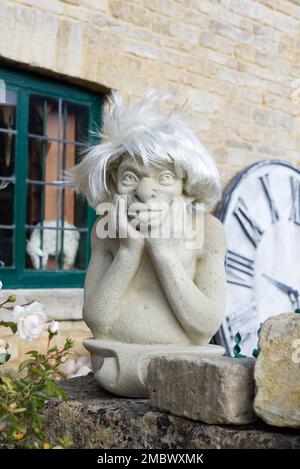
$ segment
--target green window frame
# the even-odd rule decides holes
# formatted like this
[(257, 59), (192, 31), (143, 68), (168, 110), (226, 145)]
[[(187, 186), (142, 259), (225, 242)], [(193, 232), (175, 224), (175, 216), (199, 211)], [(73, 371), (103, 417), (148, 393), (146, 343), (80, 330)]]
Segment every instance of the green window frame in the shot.
[[(102, 110), (104, 96), (89, 90), (71, 84), (67, 84), (55, 78), (47, 78), (34, 74), (16, 70), (5, 67), (0, 67), (0, 79), (5, 82), (6, 90), (16, 93), (16, 113), (14, 155), (14, 201), (13, 206), (14, 218), (13, 257), (14, 261), (12, 267), (5, 266), (0, 268), (0, 279), (3, 283), (4, 288), (82, 288), (86, 270), (35, 270), (26, 269), (25, 259), (26, 231), (26, 209), (27, 199), (24, 195), (27, 189), (28, 178), (29, 144), (29, 120), (30, 96), (35, 95), (56, 100), (63, 100), (76, 105), (85, 105), (88, 109), (88, 143), (95, 143), (92, 136), (94, 131), (101, 126)], [(87, 267), (90, 255), (90, 233), (96, 218), (95, 212), (86, 203), (87, 217), (87, 233), (85, 257), (85, 269)]]

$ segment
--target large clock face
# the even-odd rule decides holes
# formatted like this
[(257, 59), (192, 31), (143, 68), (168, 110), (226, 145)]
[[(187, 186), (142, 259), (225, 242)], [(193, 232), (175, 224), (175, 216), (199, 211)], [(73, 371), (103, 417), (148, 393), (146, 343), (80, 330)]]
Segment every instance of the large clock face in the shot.
[(235, 334), (239, 332), (242, 340), (240, 344), (243, 354), (250, 355), (257, 346), (257, 333), (261, 323), (271, 316), (293, 311), (300, 306), (300, 259), (300, 170), (287, 163), (267, 160), (254, 164), (234, 179), (225, 193), (217, 215), (224, 223), (227, 239), (226, 267), (228, 287), (228, 293), (225, 316), (220, 333), (221, 340), (232, 356)]

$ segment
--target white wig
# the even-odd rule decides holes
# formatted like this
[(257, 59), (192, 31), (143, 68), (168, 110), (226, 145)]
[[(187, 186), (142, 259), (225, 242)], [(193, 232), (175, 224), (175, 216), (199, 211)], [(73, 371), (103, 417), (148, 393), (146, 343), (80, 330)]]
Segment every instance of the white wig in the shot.
[(75, 190), (86, 197), (91, 206), (95, 207), (100, 203), (110, 200), (113, 196), (108, 186), (108, 172), (114, 162), (124, 155), (128, 155), (135, 159), (139, 158), (146, 166), (153, 164), (160, 165), (167, 163), (173, 163), (176, 171), (184, 174), (184, 192), (192, 197), (194, 201), (204, 203), (209, 206), (218, 201), (221, 194), (221, 188), (220, 177), (214, 161), (207, 151), (192, 131), (182, 120), (181, 110), (177, 106), (170, 112), (164, 113), (160, 110), (161, 104), (168, 98), (159, 96), (153, 93), (148, 93), (140, 102), (124, 101), (118, 92), (112, 92), (108, 108), (104, 111), (102, 132), (99, 132), (100, 143), (90, 148), (79, 164), (71, 172), (71, 183)]

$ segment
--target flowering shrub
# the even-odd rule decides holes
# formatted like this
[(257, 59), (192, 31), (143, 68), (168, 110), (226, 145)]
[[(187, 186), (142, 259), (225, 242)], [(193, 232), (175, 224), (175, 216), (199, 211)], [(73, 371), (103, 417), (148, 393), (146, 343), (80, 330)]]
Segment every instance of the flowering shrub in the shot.
[[(48, 449), (52, 446), (45, 440), (45, 416), (41, 411), (48, 400), (55, 397), (61, 400), (67, 397), (57, 382), (65, 375), (58, 368), (67, 358), (73, 345), (73, 339), (70, 337), (66, 339), (64, 346), (60, 349), (53, 343), (53, 339), (59, 332), (59, 325), (58, 321), (52, 321), (47, 330), (48, 334), (47, 351), (43, 354), (35, 350), (27, 352), (28, 358), (20, 364), (18, 377), (8, 374), (0, 374), (0, 442), (8, 447), (27, 448), (43, 448)], [(13, 333), (18, 333), (22, 339), (29, 341), (38, 337), (44, 329), (48, 317), (43, 310), (43, 305), (34, 300), (26, 304), (11, 306), (16, 300), (16, 296), (12, 295), (0, 304), (0, 308), (11, 312), (11, 317), (9, 321), (0, 321), (0, 326), (9, 327)], [(10, 358), (8, 343), (0, 338), (0, 365), (6, 363)], [(54, 448), (66, 448), (71, 446), (72, 442), (66, 437), (58, 441)], [(0, 290), (3, 285), (0, 281)]]

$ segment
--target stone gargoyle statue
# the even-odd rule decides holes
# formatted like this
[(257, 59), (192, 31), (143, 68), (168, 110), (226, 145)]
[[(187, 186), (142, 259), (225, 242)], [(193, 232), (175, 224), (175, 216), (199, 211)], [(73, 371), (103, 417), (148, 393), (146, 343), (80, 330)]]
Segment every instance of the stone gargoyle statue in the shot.
[(212, 158), (189, 127), (184, 122), (182, 112), (177, 106), (164, 113), (162, 107), (167, 108), (164, 97), (149, 92), (140, 102), (122, 98), (119, 93), (113, 91), (104, 114), (99, 144), (91, 148), (72, 172), (71, 177), (77, 193), (82, 194), (101, 216), (96, 222), (91, 235), (92, 254), (85, 281), (83, 317), (94, 338), (84, 339), (84, 346), (90, 351), (95, 378), (101, 387), (117, 395), (135, 397), (147, 397), (147, 368), (150, 358), (158, 354), (173, 353), (213, 354), (224, 355), (223, 347), (208, 344), (222, 322), (226, 296), (226, 283), (224, 265), (226, 245), (223, 224), (205, 210), (219, 199), (221, 190), (219, 174)]

